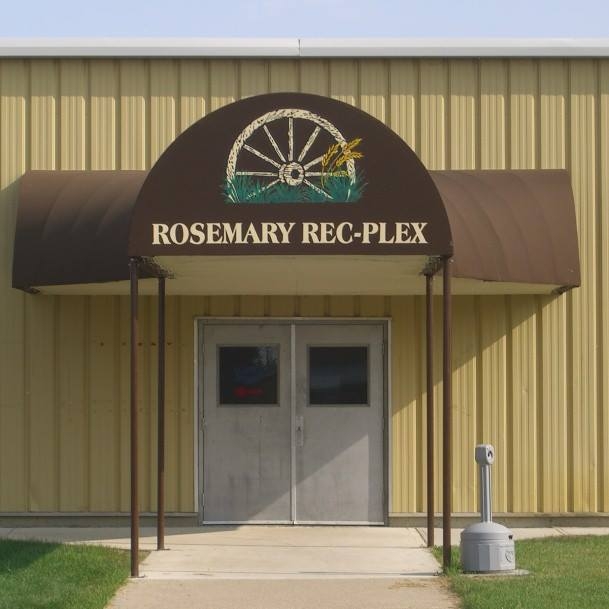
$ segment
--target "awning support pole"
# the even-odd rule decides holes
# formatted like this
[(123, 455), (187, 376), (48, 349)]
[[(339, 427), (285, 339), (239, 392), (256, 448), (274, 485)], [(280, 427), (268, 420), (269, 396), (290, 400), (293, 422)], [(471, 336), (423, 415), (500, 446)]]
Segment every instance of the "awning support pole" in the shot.
[(165, 476), (165, 323), (165, 278), (161, 276), (158, 280), (158, 393), (157, 397), (158, 417), (158, 428), (157, 432), (158, 450), (157, 473), (157, 550), (165, 550)]
[(452, 348), (452, 301), (451, 286), (452, 258), (443, 258), (443, 564), (444, 568), (450, 567), (452, 561), (451, 542), (452, 479)]
[(426, 374), (427, 396), (427, 424), (426, 428), (427, 444), (427, 547), (434, 547), (434, 505), (435, 501), (434, 494), (434, 422), (433, 351), (433, 273), (426, 273)]
[(138, 480), (138, 428), (137, 391), (138, 359), (137, 355), (138, 347), (138, 269), (139, 259), (132, 257), (129, 264), (130, 268), (130, 298), (131, 304), (130, 345), (130, 450), (131, 514), (131, 577), (139, 577), (139, 513)]

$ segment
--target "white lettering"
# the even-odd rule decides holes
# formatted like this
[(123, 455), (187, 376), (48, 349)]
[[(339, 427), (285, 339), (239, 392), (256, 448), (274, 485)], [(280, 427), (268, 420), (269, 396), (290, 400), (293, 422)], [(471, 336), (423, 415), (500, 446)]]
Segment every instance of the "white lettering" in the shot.
[(243, 243), (248, 243), (248, 239), (251, 239), (251, 244), (260, 244), (261, 242), (260, 238), (253, 224), (250, 223), (246, 232), (243, 238)]
[(153, 223), (153, 245), (170, 245), (170, 240), (167, 234), (169, 227), (167, 224)]
[[(291, 244), (291, 232), (296, 226), (296, 222), (270, 222), (248, 223), (246, 227), (240, 222), (235, 223), (223, 222), (194, 222), (189, 226), (180, 222), (171, 225), (156, 223), (152, 223), (152, 245), (182, 245), (189, 243), (194, 245), (247, 244)], [(356, 232), (354, 224), (350, 222), (303, 222), (301, 244), (339, 244), (347, 245), (357, 241), (363, 244), (428, 244), (425, 233), (427, 222), (396, 222), (392, 225), (382, 222), (362, 222), (361, 231)]]
[(422, 223), (411, 223), (415, 233), (413, 240), (414, 243), (421, 243), (425, 244), (428, 243), (426, 239), (423, 234), (423, 230), (428, 224), (424, 222)]
[[(172, 225), (169, 231), (170, 237), (172, 242), (178, 245), (183, 245), (188, 241), (189, 237), (189, 229), (185, 224), (181, 223), (177, 223)], [(178, 231), (180, 232), (180, 236), (178, 238)]]
[(281, 243), (290, 243), (290, 234), (295, 225), (294, 221), (287, 224), (283, 222), (276, 223), (282, 235)]
[(336, 232), (336, 238), (339, 243), (345, 244), (349, 244), (353, 242), (353, 237), (352, 233), (353, 225), (348, 222), (343, 222), (338, 225)]
[(208, 244), (221, 244), (224, 242), (221, 233), (221, 224), (219, 223), (213, 222), (208, 224), (207, 240)]
[(205, 242), (205, 223), (196, 222), (191, 225), (190, 230), (190, 243), (195, 245), (199, 245)]
[(271, 243), (278, 244), (279, 240), (276, 233), (278, 229), (276, 223), (270, 222), (263, 222), (262, 225), (262, 238), (261, 236), (262, 243), (266, 244)]
[(229, 223), (223, 223), (223, 244), (230, 244), (234, 243), (241, 244), (243, 243), (242, 230), (242, 223), (235, 223), (233, 226)]
[(395, 244), (407, 244), (412, 243), (412, 239), (408, 236), (410, 229), (410, 224), (403, 222), (396, 222), (396, 229)]
[(326, 222), (322, 222), (320, 226), (321, 226), (321, 233), (320, 242), (323, 244), (330, 244), (335, 243), (335, 230), (334, 223)]
[(366, 244), (370, 244), (370, 237), (375, 234), (379, 233), (379, 227), (378, 223), (372, 222), (363, 222), (363, 232), (362, 243)]
[(380, 223), (380, 229), (379, 244), (391, 244), (395, 242), (395, 236), (393, 236), (389, 239), (387, 239), (387, 226), (385, 222), (381, 222), (383, 223)]
[(307, 244), (313, 243), (317, 244), (321, 242), (320, 241), (318, 233), (319, 229), (319, 225), (315, 223), (311, 222), (303, 222), (302, 244)]

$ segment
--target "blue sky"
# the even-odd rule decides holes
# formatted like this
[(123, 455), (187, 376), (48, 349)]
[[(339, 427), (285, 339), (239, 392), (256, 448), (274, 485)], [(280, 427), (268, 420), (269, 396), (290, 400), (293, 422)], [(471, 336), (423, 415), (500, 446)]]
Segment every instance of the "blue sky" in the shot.
[(4, 0), (0, 22), (0, 37), (118, 36), (243, 37), (609, 37), (609, 0), (506, 0), (502, 2), (495, 0), (340, 0), (123, 0), (85, 1), (81, 0)]

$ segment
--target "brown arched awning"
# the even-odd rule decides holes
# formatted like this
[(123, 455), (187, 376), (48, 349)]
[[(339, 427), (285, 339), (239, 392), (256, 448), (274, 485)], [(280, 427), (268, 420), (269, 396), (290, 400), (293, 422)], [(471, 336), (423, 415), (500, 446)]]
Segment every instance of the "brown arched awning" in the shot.
[(449, 219), (454, 245), (453, 277), (495, 282), (538, 284), (551, 284), (565, 289), (580, 285), (580, 272), (574, 200), (569, 175), (565, 170), (494, 170), (462, 171), (434, 171), (430, 172), (443, 200)]
[[(44, 286), (113, 282), (127, 280), (129, 275), (127, 250), (131, 216), (136, 198), (148, 173), (143, 171), (29, 171), (21, 178), (13, 261), (13, 287), (32, 292)], [(150, 269), (142, 269), (142, 277), (151, 276)]]
[[(458, 283), (459, 279), (514, 284), (536, 284), (544, 292), (571, 288), (580, 285), (579, 259), (573, 197), (568, 173), (563, 170), (537, 170), (533, 171), (436, 171), (429, 172), (442, 197), (450, 223), (454, 242), (454, 275)], [(128, 236), (134, 205), (147, 173), (142, 171), (31, 171), (22, 178), (14, 249), (13, 286), (28, 291), (54, 286), (126, 281), (128, 277)], [(168, 271), (151, 259), (143, 271), (142, 277), (157, 276)], [(427, 258), (413, 269), (419, 274), (428, 262)]]
[(150, 171), (31, 171), (22, 178), (14, 247), (13, 286), (22, 289), (61, 292), (58, 286), (82, 286), (66, 292), (96, 293), (95, 285), (114, 285), (119, 293), (126, 288), (129, 255), (146, 260), (142, 277), (173, 276), (167, 287), (175, 293), (214, 293), (214, 273), (224, 281), (221, 293), (306, 293), (314, 288), (317, 273), (319, 294), (329, 289), (339, 293), (418, 293), (421, 273), (443, 257), (454, 256), (455, 292), (484, 293), (495, 290), (545, 293), (579, 286), (579, 263), (573, 194), (566, 171), (427, 171), (411, 149), (391, 129), (357, 108), (323, 96), (284, 93), (252, 97), (224, 107), (199, 120), (176, 139)]

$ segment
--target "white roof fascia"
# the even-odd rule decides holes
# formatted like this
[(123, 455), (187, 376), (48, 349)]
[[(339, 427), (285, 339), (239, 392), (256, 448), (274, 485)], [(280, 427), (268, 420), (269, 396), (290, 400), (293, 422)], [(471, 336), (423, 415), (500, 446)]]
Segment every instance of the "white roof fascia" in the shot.
[(426, 38), (396, 39), (387, 38), (383, 39), (301, 39), (300, 44), (300, 57), (307, 57), (605, 57), (609, 56), (609, 38), (593, 39), (550, 38), (544, 39), (454, 39)]
[(243, 39), (221, 38), (38, 38), (34, 39), (18, 38), (0, 38), (0, 56), (27, 57), (299, 57), (299, 41), (295, 38)]
[(583, 38), (503, 39), (479, 38), (474, 39), (440, 38), (355, 38), (351, 39), (277, 38), (0, 38), (0, 57), (254, 57), (315, 58), (350, 57), (577, 57), (609, 57), (609, 38)]

